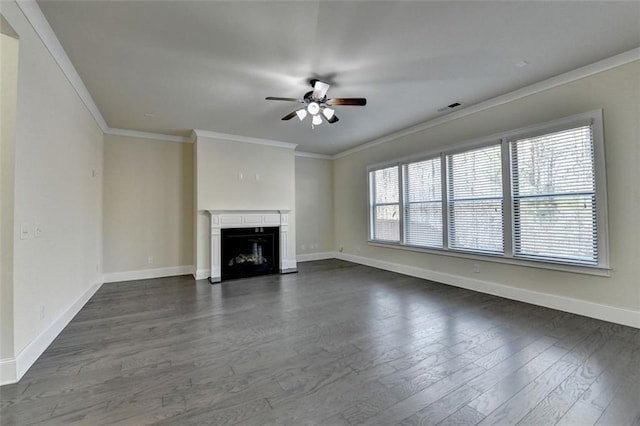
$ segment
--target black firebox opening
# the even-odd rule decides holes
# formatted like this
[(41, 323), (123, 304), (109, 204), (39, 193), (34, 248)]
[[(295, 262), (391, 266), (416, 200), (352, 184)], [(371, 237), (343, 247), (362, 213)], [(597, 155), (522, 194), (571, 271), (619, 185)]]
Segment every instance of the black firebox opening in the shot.
[(236, 228), (222, 229), (221, 248), (221, 276), (222, 280), (268, 274), (279, 273), (279, 227), (257, 227), (255, 228)]

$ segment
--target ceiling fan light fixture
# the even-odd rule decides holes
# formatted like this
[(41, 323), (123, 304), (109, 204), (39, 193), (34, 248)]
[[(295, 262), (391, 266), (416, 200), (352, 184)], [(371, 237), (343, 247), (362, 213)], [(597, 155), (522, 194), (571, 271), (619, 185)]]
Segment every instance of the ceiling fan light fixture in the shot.
[(297, 110), (296, 113), (300, 121), (302, 121), (307, 115), (307, 111), (303, 108), (304, 109)]
[(325, 119), (329, 120), (334, 116), (335, 112), (336, 111), (330, 108), (326, 107), (322, 109), (322, 114), (327, 118)]
[(313, 78), (310, 82), (313, 89), (304, 94), (303, 98), (266, 97), (265, 100), (272, 100), (292, 102), (298, 103), (297, 109), (284, 116), (281, 120), (287, 121), (297, 116), (300, 121), (303, 121), (307, 116), (311, 116), (311, 129), (325, 121), (330, 124), (336, 124), (339, 120), (332, 106), (366, 106), (366, 98), (327, 98), (326, 94), (330, 86), (329, 84)]
[(310, 102), (307, 107), (307, 111), (312, 115), (317, 115), (320, 110), (320, 107), (318, 103), (316, 102)]

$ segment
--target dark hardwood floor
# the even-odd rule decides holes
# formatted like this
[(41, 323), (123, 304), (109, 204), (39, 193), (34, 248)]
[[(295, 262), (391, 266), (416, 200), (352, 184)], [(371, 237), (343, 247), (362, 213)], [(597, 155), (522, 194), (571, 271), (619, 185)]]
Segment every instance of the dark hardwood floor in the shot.
[(56, 424), (137, 424), (348, 425), (510, 424), (531, 425), (640, 425), (640, 330), (335, 260), (299, 264), (299, 274), (236, 280), (213, 286), (187, 276), (104, 285), (41, 357), (18, 384), (0, 387), (1, 425)]

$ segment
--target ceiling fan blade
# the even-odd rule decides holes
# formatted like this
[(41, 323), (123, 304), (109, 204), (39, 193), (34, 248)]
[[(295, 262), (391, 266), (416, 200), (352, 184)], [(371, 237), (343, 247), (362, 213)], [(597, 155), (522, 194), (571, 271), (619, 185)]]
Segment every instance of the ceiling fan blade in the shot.
[(335, 114), (329, 119), (327, 119), (327, 118), (323, 116), (328, 123), (333, 124), (340, 120), (339, 119)]
[(305, 103), (304, 102), (302, 99), (293, 98), (277, 97), (266, 97), (265, 100), (288, 101), (291, 102)]
[(335, 98), (333, 99), (328, 99), (326, 102), (327, 105), (332, 106), (346, 106), (350, 105), (357, 106), (365, 106), (367, 102), (365, 98)]
[(316, 99), (322, 99), (325, 97), (330, 85), (319, 80), (312, 80), (313, 88), (314, 88), (313, 92), (312, 97)]
[(289, 120), (296, 116), (296, 111), (293, 111), (282, 118), (281, 120)]

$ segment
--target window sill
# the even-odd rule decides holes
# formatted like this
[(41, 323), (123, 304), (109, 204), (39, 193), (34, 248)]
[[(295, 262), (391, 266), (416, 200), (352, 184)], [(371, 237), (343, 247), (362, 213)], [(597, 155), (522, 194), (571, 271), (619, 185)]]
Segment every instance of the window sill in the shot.
[(431, 249), (390, 242), (386, 242), (374, 240), (368, 240), (368, 245), (377, 247), (397, 249), (436, 255), (461, 258), (482, 261), (504, 264), (542, 269), (606, 277), (610, 277), (611, 268), (598, 266), (558, 263), (534, 260), (527, 260), (503, 257), (496, 255), (483, 254), (449, 250), (441, 249)]

